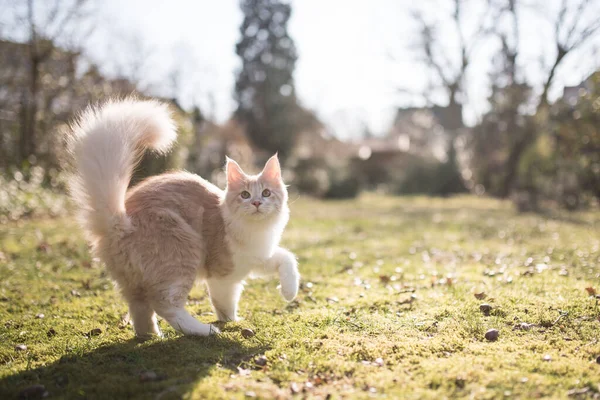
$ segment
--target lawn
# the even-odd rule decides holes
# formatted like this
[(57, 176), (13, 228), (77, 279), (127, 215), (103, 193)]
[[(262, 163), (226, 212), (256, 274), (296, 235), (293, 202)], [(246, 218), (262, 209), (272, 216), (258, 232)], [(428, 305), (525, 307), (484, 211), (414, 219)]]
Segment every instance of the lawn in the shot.
[[(447, 199), (397, 198), (367, 195), (356, 201), (322, 202), (301, 198), (292, 202), (292, 220), (284, 236), (284, 244), (298, 255), (303, 279), (298, 299), (288, 304), (279, 296), (275, 280), (249, 280), (240, 305), (241, 322), (222, 325), (223, 334), (207, 338), (182, 337), (161, 321), (166, 338), (137, 342), (126, 319), (126, 305), (116, 294), (100, 263), (92, 259), (78, 228), (72, 218), (23, 221), (0, 225), (0, 399), (48, 393), (50, 398), (134, 398), (147, 399), (194, 398), (368, 398), (595, 398), (599, 397), (600, 311), (593, 289), (600, 291), (600, 213), (517, 214), (507, 202), (467, 197)], [(198, 284), (189, 297), (188, 308), (204, 322), (215, 321), (204, 288)], [(500, 331), (496, 341), (484, 338), (490, 328)]]

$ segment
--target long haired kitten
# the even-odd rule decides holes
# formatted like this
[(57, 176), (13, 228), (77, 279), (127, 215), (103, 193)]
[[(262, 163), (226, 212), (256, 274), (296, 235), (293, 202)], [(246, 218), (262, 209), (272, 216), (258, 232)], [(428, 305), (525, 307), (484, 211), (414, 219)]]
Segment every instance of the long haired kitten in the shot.
[(168, 151), (176, 138), (174, 123), (166, 106), (156, 101), (139, 101), (130, 99), (108, 103), (98, 108), (91, 107), (74, 123), (69, 146), (77, 168), (72, 181), (72, 194), (80, 210), (81, 221), (95, 253), (101, 258), (129, 306), (130, 315), (137, 335), (161, 334), (156, 319), (156, 313), (177, 330), (188, 335), (207, 335), (220, 332), (215, 326), (202, 323), (189, 314), (184, 307), (189, 292), (197, 278), (206, 283), (212, 305), (219, 321), (235, 321), (244, 279), (250, 275), (278, 274), (281, 284), (281, 295), (290, 302), (297, 294), (299, 279), (296, 259), (292, 253), (278, 246), (289, 217), (287, 189), (283, 182), (277, 155), (271, 157), (259, 175), (247, 175), (234, 160), (227, 159), (227, 186), (224, 191), (196, 175), (185, 172), (172, 172), (152, 177), (127, 191), (134, 168), (146, 148), (161, 153)]

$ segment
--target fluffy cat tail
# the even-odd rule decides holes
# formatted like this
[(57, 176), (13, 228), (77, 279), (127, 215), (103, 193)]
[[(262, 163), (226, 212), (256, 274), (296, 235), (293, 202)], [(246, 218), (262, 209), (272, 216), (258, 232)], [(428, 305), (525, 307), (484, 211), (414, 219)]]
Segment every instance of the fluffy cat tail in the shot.
[(80, 217), (87, 232), (97, 238), (107, 235), (116, 229), (122, 231), (127, 230), (130, 222), (125, 209), (125, 196), (134, 169), (147, 148), (163, 153), (169, 150), (176, 138), (176, 128), (166, 105), (156, 101), (142, 101), (131, 99), (118, 101), (110, 101), (99, 107), (90, 106), (73, 125), (70, 137), (70, 149), (75, 165), (75, 173), (70, 183), (72, 196), (80, 210)]

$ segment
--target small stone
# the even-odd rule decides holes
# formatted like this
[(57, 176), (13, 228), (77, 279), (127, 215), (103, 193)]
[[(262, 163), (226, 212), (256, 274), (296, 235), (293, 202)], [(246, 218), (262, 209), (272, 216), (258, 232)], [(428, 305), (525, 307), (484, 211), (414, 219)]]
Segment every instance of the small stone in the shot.
[(550, 355), (546, 354), (545, 356), (544, 354), (543, 361), (548, 362), (549, 362), (553, 359), (552, 358)]
[(43, 398), (48, 397), (49, 393), (46, 390), (45, 386), (39, 384), (33, 385), (26, 388), (21, 391), (18, 396), (19, 399), (39, 399)]
[(489, 329), (485, 334), (485, 339), (489, 341), (495, 341), (498, 339), (499, 335), (499, 331), (496, 329)]
[(587, 387), (583, 387), (585, 388), (578, 388), (570, 390), (567, 392), (567, 396), (570, 397), (582, 396), (589, 392), (591, 388)]
[(158, 376), (155, 372), (151, 371), (145, 371), (141, 373), (140, 372), (139, 380), (140, 378), (140, 382), (149, 382), (158, 380)]
[(27, 350), (27, 346), (23, 344), (19, 344), (15, 346), (15, 350), (20, 351), (25, 351)]
[(76, 290), (71, 290), (70, 294), (71, 292), (71, 296), (72, 295), (76, 297), (81, 297), (81, 294)]
[(518, 330), (529, 331), (534, 325), (535, 324), (530, 324), (525, 322), (521, 322), (513, 327), (513, 330)]
[(264, 366), (267, 364), (268, 360), (264, 355), (260, 355), (255, 361), (255, 364), (259, 366)]
[(62, 387), (66, 386), (69, 382), (69, 380), (67, 376), (58, 376), (55, 380), (57, 386)]
[(40, 313), (36, 315), (36, 318), (41, 319), (42, 319), (46, 316), (42, 313)]
[(245, 394), (245, 396), (249, 398), (253, 398), (257, 397), (256, 393), (253, 391), (247, 391)]
[(292, 394), (298, 394), (300, 392), (300, 388), (298, 384), (296, 382), (292, 382), (290, 386), (290, 391), (291, 389)]
[(492, 306), (486, 303), (479, 305), (480, 312), (481, 311), (485, 316), (489, 316), (492, 309)]
[(251, 329), (247, 328), (243, 328), (245, 329), (242, 329), (241, 334), (243, 337), (247, 339), (252, 337), (255, 336), (255, 332)]
[(380, 366), (384, 366), (384, 360), (381, 358), (376, 358), (374, 362), (377, 366), (382, 367)]
[(99, 328), (95, 328), (88, 332), (88, 336), (97, 336), (101, 334), (102, 332), (103, 331)]
[(326, 298), (326, 301), (330, 303), (338, 303), (339, 301), (339, 299), (337, 297), (333, 296), (334, 297), (330, 297)]

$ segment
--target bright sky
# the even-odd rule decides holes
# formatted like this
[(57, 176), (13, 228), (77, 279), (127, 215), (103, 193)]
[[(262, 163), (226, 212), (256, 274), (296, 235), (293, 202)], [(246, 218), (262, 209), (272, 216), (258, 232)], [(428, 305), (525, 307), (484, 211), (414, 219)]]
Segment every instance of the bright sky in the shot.
[[(377, 134), (388, 130), (396, 106), (422, 102), (420, 98), (399, 96), (398, 87), (421, 91), (427, 80), (423, 67), (415, 62), (407, 47), (416, 39), (409, 11), (416, 3), (427, 12), (445, 10), (440, 5), (449, 2), (429, 0), (418, 2), (406, 0), (294, 0), (289, 30), (300, 55), (295, 75), (296, 88), (301, 102), (313, 110), (341, 137), (353, 137), (365, 121)], [(143, 82), (155, 91), (164, 92), (170, 87), (169, 71), (176, 66), (185, 78), (178, 85), (185, 104), (197, 103), (222, 122), (236, 108), (233, 100), (234, 72), (240, 65), (233, 47), (239, 38), (238, 30), (242, 17), (237, 0), (107, 0), (102, 3), (103, 21), (94, 38), (91, 52), (101, 59), (112, 58), (122, 65), (134, 64), (136, 58), (147, 59), (137, 72)], [(521, 16), (523, 23), (522, 36), (524, 51), (520, 61), (525, 66), (529, 80), (538, 84), (543, 78), (540, 69), (540, 50), (551, 45), (552, 32), (549, 23), (536, 16), (541, 8), (533, 8)], [(595, 40), (576, 54), (572, 54), (558, 74), (554, 95), (561, 94), (563, 85), (576, 85), (600, 65), (599, 40)], [(487, 68), (492, 47), (481, 48), (470, 72), (469, 106), (466, 110), (467, 121), (472, 123), (485, 108)], [(552, 16), (557, 0), (541, 1), (543, 13)], [(475, 13), (468, 17), (472, 25), (479, 19)], [(452, 49), (451, 35), (447, 35), (447, 48)]]

